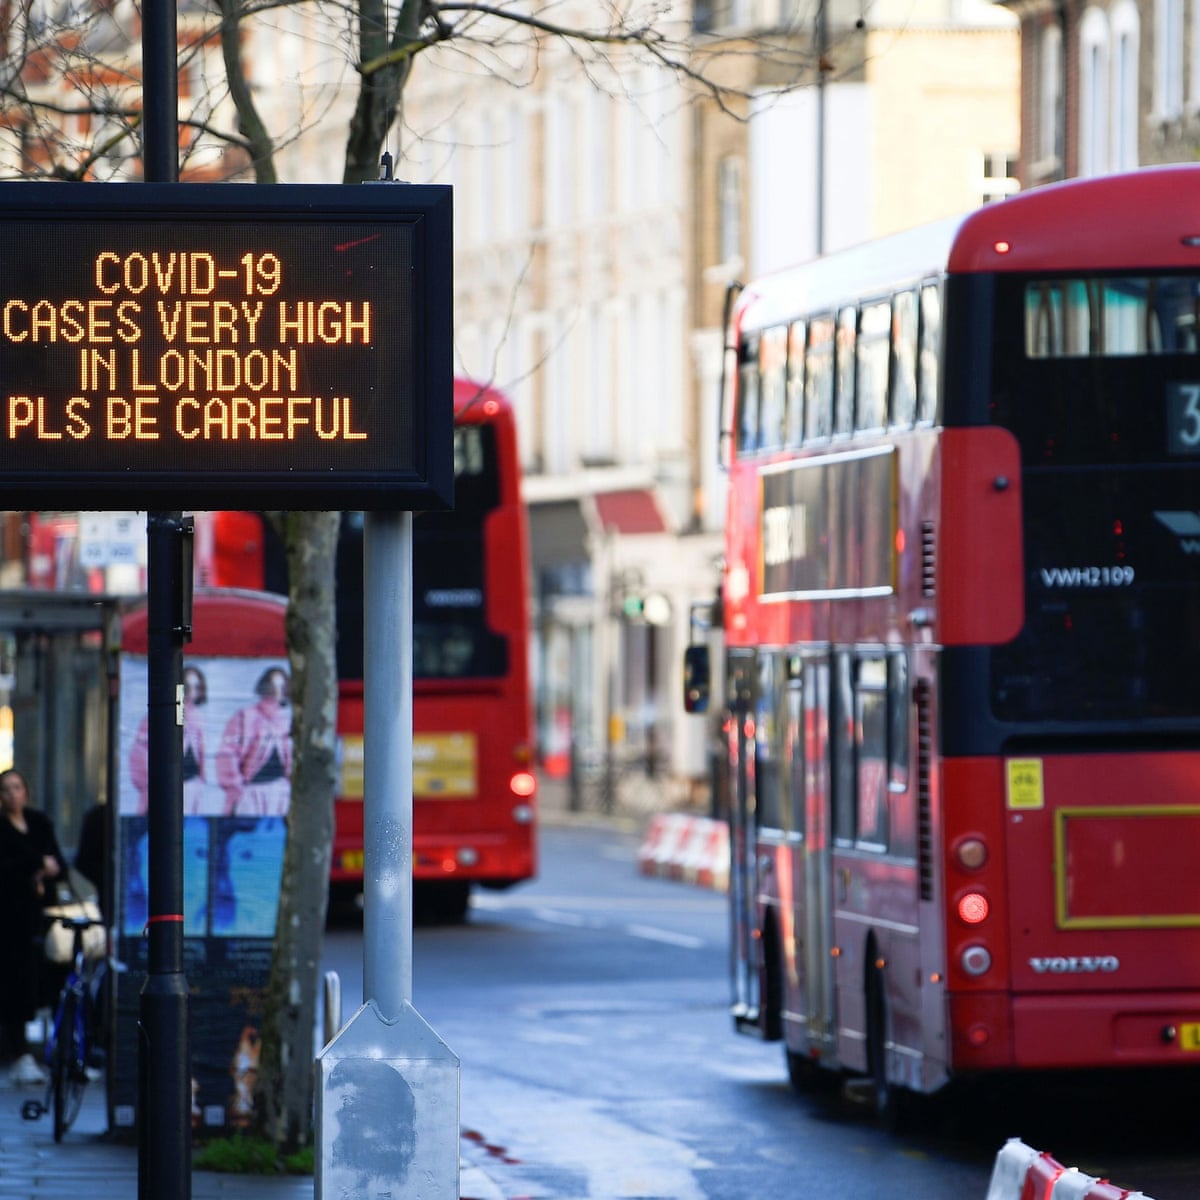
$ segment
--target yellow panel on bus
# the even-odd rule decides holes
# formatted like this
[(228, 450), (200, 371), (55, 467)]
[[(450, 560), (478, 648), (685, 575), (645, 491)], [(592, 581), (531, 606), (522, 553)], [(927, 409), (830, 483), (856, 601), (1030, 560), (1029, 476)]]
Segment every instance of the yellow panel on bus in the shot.
[[(443, 734), (416, 734), (413, 743), (413, 795), (420, 798), (460, 798), (474, 795), (477, 790), (477, 740), (473, 733), (456, 732)], [(340, 741), (338, 795), (341, 799), (361, 800), (364, 794), (363, 741), (362, 736), (345, 736)]]
[(416, 798), (460, 798), (474, 795), (477, 789), (477, 747), (475, 734), (461, 732), (444, 734), (422, 734), (414, 736), (413, 755), (413, 791)]
[(363, 739), (361, 735), (345, 736), (339, 739), (337, 795), (341, 798), (361, 800), (364, 795), (364, 758)]

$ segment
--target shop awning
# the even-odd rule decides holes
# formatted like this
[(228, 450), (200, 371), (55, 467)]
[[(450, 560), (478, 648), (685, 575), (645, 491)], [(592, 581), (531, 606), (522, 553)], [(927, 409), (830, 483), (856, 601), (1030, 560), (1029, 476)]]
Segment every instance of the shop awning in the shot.
[(667, 526), (653, 491), (648, 489), (628, 489), (617, 491), (598, 493), (593, 497), (599, 522), (606, 533), (630, 535), (661, 533), (667, 532)]

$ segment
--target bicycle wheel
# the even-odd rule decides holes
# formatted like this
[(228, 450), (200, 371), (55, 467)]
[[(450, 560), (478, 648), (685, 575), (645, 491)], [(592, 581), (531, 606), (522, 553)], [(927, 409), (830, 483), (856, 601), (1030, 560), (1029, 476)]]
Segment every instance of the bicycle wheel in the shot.
[(53, 1109), (54, 1141), (59, 1142), (75, 1120), (81, 1107), (86, 1077), (83, 1071), (79, 1026), (78, 995), (69, 991), (64, 997), (56, 1038), (52, 1062)]

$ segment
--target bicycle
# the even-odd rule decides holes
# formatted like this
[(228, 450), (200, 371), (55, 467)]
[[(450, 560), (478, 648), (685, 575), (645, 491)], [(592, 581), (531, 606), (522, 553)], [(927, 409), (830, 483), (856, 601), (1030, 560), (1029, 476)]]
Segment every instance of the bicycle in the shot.
[(85, 916), (65, 916), (55, 918), (72, 932), (73, 954), (67, 977), (60, 992), (52, 1025), (46, 1041), (45, 1060), (49, 1076), (44, 1100), (28, 1100), (22, 1106), (22, 1117), (27, 1120), (37, 1120), (48, 1112), (52, 1112), (54, 1141), (59, 1143), (78, 1115), (93, 1064), (93, 1037), (95, 1014), (95, 988), (98, 983), (98, 966), (106, 961), (103, 957), (92, 960), (84, 951), (84, 934), (89, 928), (105, 925), (102, 920)]

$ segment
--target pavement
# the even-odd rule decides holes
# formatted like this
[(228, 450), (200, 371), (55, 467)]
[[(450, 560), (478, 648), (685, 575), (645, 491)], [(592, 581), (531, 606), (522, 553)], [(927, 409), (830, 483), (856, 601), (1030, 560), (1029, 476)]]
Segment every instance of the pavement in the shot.
[[(139, 1193), (137, 1144), (109, 1136), (106, 1108), (106, 1091), (103, 1079), (88, 1085), (78, 1118), (59, 1145), (54, 1143), (52, 1119), (48, 1114), (33, 1122), (21, 1118), (24, 1101), (44, 1098), (44, 1085), (20, 1085), (10, 1081), (6, 1070), (0, 1068), (0, 1200), (135, 1200)], [(191, 1200), (313, 1200), (313, 1177), (268, 1177), (193, 1170)], [(544, 779), (539, 794), (543, 822), (600, 823), (633, 831), (644, 827), (653, 794), (621, 795), (615, 813), (599, 813), (588, 799), (573, 811), (567, 787), (557, 780)], [(460, 1165), (460, 1200), (503, 1200), (503, 1193), (487, 1172), (487, 1150), (464, 1137)]]
[[(21, 1109), (26, 1100), (44, 1098), (44, 1085), (19, 1085), (9, 1082), (6, 1071), (0, 1083), (0, 1197), (7, 1200), (132, 1200), (139, 1195), (137, 1144), (113, 1139), (108, 1133), (104, 1082), (99, 1081), (88, 1086), (79, 1116), (60, 1144), (54, 1143), (52, 1118), (48, 1114), (35, 1121), (22, 1120)], [(311, 1176), (257, 1176), (194, 1170), (191, 1177), (191, 1200), (313, 1200), (315, 1182)], [(460, 1166), (460, 1200), (503, 1200), (501, 1189), (488, 1176), (483, 1165), (464, 1158)], [(481, 1153), (470, 1141), (463, 1141), (463, 1156)]]

